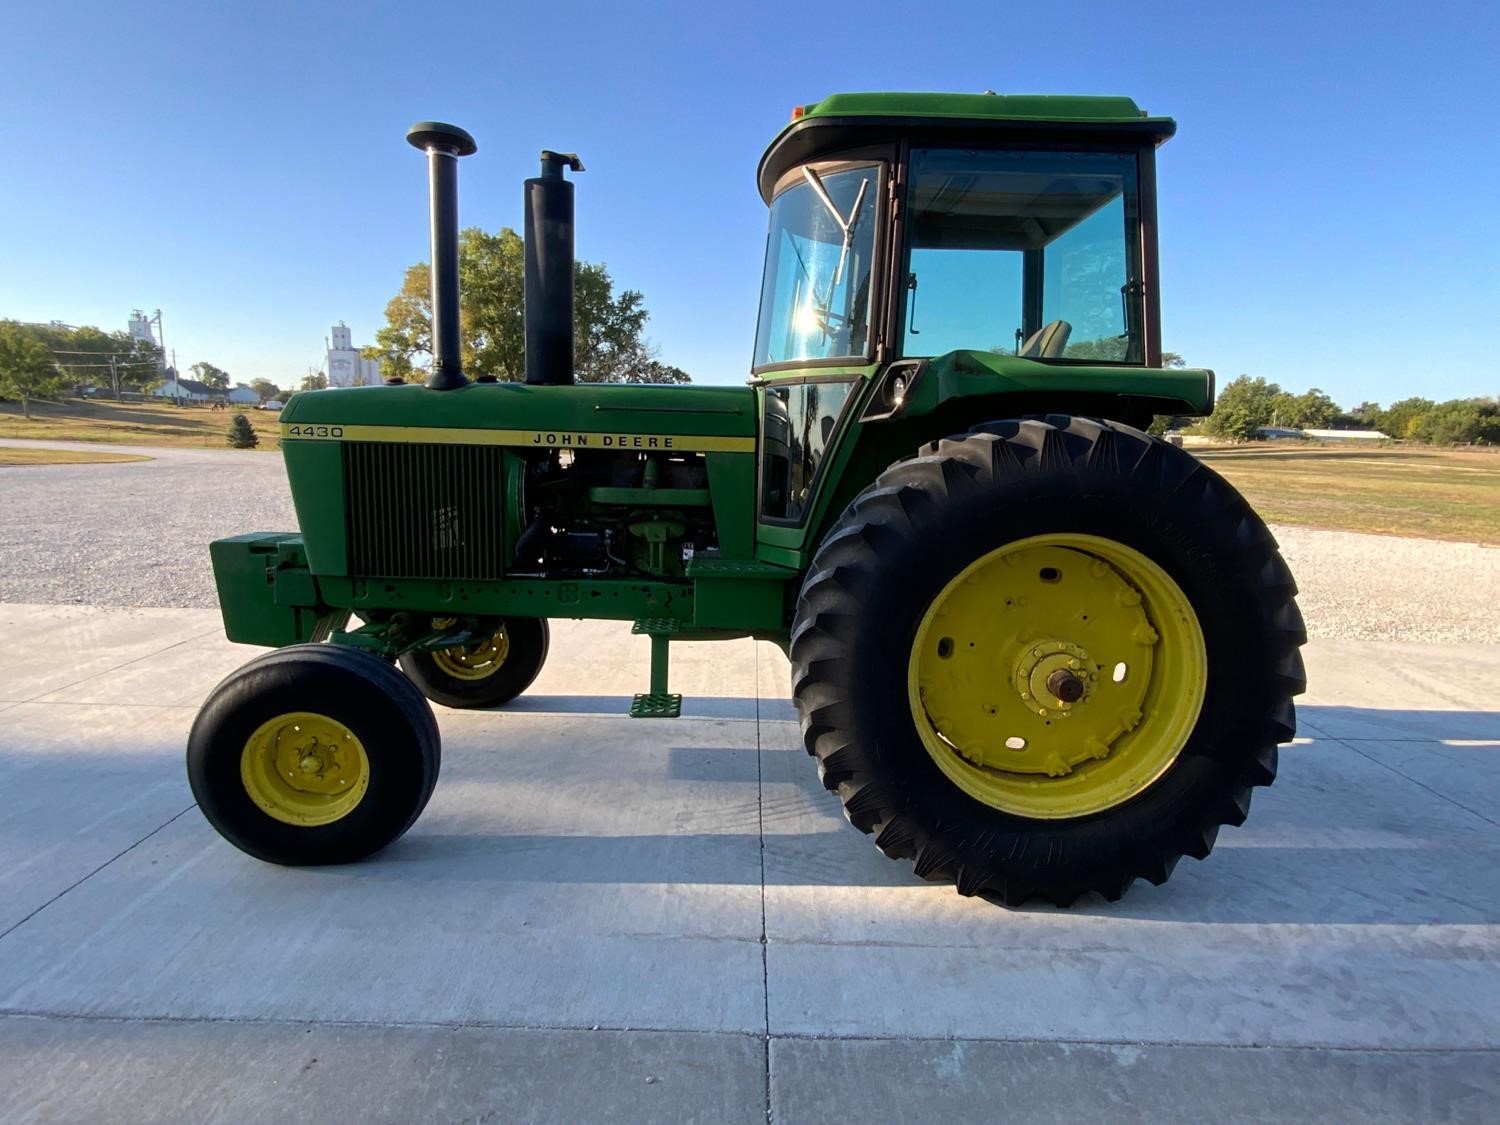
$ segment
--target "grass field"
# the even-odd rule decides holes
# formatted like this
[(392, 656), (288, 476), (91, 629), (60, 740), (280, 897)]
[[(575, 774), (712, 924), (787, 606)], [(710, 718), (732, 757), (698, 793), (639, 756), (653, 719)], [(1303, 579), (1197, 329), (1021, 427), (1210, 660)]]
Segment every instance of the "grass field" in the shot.
[[(226, 437), (232, 411), (214, 411), (206, 406), (176, 406), (169, 403), (120, 403), (99, 401), (67, 400), (61, 403), (32, 403), (32, 420), (25, 420), (18, 402), (0, 402), (0, 437), (227, 449)], [(278, 414), (254, 409), (245, 412), (260, 439), (259, 450), (277, 450), (279, 437)]]
[(1267, 522), (1494, 544), (1500, 544), (1500, 450), (1465, 450), (1396, 446), (1356, 448), (1258, 443), (1232, 447), (1198, 447), (1191, 450), (1240, 490)]
[(152, 460), (148, 456), (99, 451), (74, 451), (40, 448), (0, 447), (0, 466), (17, 466), (96, 463), (111, 463)]

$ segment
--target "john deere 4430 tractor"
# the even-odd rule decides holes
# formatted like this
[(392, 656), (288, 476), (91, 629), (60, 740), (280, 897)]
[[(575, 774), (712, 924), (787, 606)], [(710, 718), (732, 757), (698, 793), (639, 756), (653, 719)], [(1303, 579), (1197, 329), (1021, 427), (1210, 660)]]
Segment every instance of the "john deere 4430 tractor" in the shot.
[(500, 706), (528, 688), (548, 653), (548, 617), (620, 619), (651, 639), (650, 687), (629, 708), (637, 718), (676, 717), (681, 701), (667, 690), (670, 642), (756, 636), (785, 648), (806, 747), (852, 823), (890, 857), (912, 859), (917, 875), (1012, 905), (1037, 896), (1063, 905), (1092, 890), (1113, 900), (1137, 877), (1161, 884), (1181, 856), (1206, 857), (1221, 825), (1243, 822), (1254, 786), (1270, 784), (1304, 684), (1294, 582), (1267, 529), (1236, 491), (1185, 451), (1143, 432), (1155, 415), (1204, 415), (1213, 404), (1211, 371), (1161, 367), (1155, 152), (1176, 127), (1121, 97), (841, 94), (798, 108), (759, 161), (758, 186), (771, 214), (749, 386), (574, 385), (573, 183), (578, 157), (548, 151), (525, 189), (525, 382), (460, 368), (456, 165), (476, 144), (457, 127), (424, 121), (407, 138), (427, 154), (432, 200), (432, 367), (426, 382), (298, 393), (282, 412), (282, 445), (301, 532), (246, 534), (211, 544), (228, 637), (277, 648), (234, 673), (210, 694), (189, 736), (188, 773), (204, 816), (235, 846), (272, 863), (325, 865), (362, 859), (398, 838), (421, 813), (439, 776), (439, 731), (427, 699), (456, 707)]

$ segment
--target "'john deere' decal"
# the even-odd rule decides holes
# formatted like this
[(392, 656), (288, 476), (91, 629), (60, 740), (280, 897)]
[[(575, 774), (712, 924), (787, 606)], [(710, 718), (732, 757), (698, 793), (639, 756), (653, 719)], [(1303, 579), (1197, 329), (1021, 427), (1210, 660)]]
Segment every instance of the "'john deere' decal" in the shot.
[(281, 428), (283, 441), (309, 440), (438, 444), (494, 445), (524, 447), (644, 451), (719, 452), (754, 452), (754, 438), (705, 435), (495, 429), (312, 424), (285, 423)]

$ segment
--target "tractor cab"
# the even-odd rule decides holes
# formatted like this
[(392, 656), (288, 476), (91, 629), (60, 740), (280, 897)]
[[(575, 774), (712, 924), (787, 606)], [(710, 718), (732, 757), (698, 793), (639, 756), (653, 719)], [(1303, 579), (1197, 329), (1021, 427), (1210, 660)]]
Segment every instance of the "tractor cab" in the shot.
[(764, 375), (975, 351), (1048, 363), (1160, 365), (1153, 150), (1176, 129), (1171, 119), (1148, 117), (1127, 98), (851, 93), (800, 107), (761, 160), (758, 185), (772, 212), (752, 369)]
[(1161, 370), (1155, 197), (1155, 149), (1176, 130), (1171, 119), (1146, 115), (1129, 98), (914, 94), (838, 94), (798, 108), (761, 159), (757, 180), (771, 217), (752, 365), (752, 383), (760, 385), (762, 429), (758, 535), (765, 551), (806, 549), (807, 534), (840, 510), (853, 493), (819, 486), (862, 448), (875, 472), (890, 445), (863, 423), (929, 417), (900, 431), (905, 449), (949, 431), (953, 421), (932, 416), (960, 400), (990, 400), (995, 417), (1061, 407), (1146, 426), (1154, 413), (1204, 413), (1212, 397), (1211, 373)]

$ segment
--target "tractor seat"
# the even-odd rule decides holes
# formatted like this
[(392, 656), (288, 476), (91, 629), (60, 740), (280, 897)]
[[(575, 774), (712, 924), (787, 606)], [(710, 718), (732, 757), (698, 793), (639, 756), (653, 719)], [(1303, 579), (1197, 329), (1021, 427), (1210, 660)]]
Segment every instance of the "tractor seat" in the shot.
[(1017, 354), (1024, 358), (1059, 358), (1063, 356), (1071, 331), (1071, 324), (1062, 320), (1054, 320), (1032, 334), (1024, 343)]

